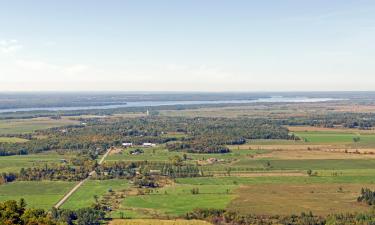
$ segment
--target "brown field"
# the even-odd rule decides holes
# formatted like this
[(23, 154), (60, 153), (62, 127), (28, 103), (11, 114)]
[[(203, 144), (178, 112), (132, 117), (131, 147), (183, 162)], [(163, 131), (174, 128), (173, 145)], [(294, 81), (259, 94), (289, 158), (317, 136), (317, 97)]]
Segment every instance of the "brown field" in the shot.
[(308, 150), (302, 149), (304, 150), (290, 149), (280, 149), (278, 150), (274, 150), (270, 153), (258, 154), (254, 155), (254, 158), (261, 158), (284, 159), (324, 159), (371, 159), (375, 158), (375, 149), (360, 149), (356, 150), (352, 149), (332, 149), (312, 150)]
[(232, 201), (228, 207), (229, 209), (238, 211), (245, 214), (251, 214), (276, 215), (276, 214), (283, 215), (298, 214), (311, 211), (315, 214), (320, 215), (325, 215), (333, 213), (340, 213), (366, 211), (371, 209), (363, 203), (357, 203), (356, 199), (359, 195), (361, 188), (364, 187), (374, 188), (375, 185), (349, 184), (311, 184), (307, 185), (271, 184), (266, 185), (260, 185), (242, 186), (237, 191), (238, 197)]
[(195, 220), (168, 220), (148, 219), (135, 219), (123, 220), (117, 219), (110, 222), (109, 225), (209, 225), (211, 224), (205, 221)]

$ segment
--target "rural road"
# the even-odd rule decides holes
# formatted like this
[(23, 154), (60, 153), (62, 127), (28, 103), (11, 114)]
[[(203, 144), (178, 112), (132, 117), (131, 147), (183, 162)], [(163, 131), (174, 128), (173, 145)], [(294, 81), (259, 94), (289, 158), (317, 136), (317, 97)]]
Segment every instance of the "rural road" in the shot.
[[(91, 171), (88, 177), (81, 181), (76, 185), (67, 193), (64, 196), (54, 207), (57, 209), (61, 207), (74, 193), (75, 192), (88, 180), (89, 180), (91, 176), (95, 173), (95, 171)], [(101, 165), (110, 152), (111, 152), (112, 148), (109, 148), (106, 153), (105, 153), (101, 159), (98, 164)]]

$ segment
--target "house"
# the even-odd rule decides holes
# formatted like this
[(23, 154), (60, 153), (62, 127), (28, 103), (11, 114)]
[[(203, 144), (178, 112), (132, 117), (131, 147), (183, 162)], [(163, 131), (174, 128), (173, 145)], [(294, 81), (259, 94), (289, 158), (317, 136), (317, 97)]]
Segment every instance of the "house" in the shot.
[(122, 143), (122, 147), (123, 146), (127, 148), (128, 147), (132, 147), (133, 145), (133, 143)]
[(145, 147), (154, 147), (157, 145), (153, 143), (143, 143), (142, 146)]

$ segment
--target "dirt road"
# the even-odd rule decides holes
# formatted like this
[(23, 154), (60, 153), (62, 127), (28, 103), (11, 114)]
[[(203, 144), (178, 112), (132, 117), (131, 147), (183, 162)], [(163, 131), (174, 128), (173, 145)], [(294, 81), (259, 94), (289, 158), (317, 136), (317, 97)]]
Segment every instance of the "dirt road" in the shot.
[[(91, 171), (88, 177), (81, 181), (77, 184), (67, 193), (64, 196), (54, 207), (57, 209), (61, 207), (78, 189), (88, 180), (89, 180), (91, 176), (95, 173), (95, 171)], [(106, 153), (105, 153), (101, 159), (98, 164), (101, 165), (109, 154), (111, 152), (112, 148), (109, 148)]]

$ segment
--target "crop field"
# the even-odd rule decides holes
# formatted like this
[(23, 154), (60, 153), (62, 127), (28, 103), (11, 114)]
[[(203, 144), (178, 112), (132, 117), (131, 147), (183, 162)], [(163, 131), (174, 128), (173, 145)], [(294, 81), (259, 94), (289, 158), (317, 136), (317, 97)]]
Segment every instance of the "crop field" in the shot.
[(0, 201), (11, 200), (19, 200), (20, 198), (24, 198), (29, 207), (41, 208), (46, 209), (50, 209), (69, 189), (73, 187), (74, 182), (50, 181), (21, 181), (0, 185)]
[[(272, 184), (265, 185), (256, 185), (242, 186), (235, 192), (239, 196), (227, 206), (230, 210), (234, 210), (244, 214), (262, 214), (285, 215), (298, 214), (302, 212), (312, 212), (316, 215), (325, 215), (335, 213), (364, 212), (369, 210), (368, 206), (358, 203), (356, 200), (362, 187), (367, 185), (363, 184), (314, 184), (310, 185)], [(373, 189), (375, 185), (368, 185), (366, 186)]]
[(13, 137), (0, 137), (0, 143), (20, 143), (28, 141), (29, 140), (21, 138)]
[(53, 119), (42, 117), (41, 118), (25, 119), (18, 119), (0, 120), (0, 135), (9, 134), (15, 134), (30, 133), (36, 130), (49, 129), (47, 128), (58, 127), (68, 125), (79, 124), (79, 122), (74, 120), (67, 119), (61, 118), (63, 119)]
[[(126, 215), (126, 210), (131, 211), (143, 211), (150, 215), (164, 215), (175, 216), (182, 215), (196, 208), (209, 208), (214, 207), (224, 209), (235, 196), (232, 192), (236, 186), (232, 185), (219, 185), (221, 186), (203, 185), (199, 186), (193, 185), (177, 185), (175, 186), (167, 187), (159, 189), (150, 194), (133, 196), (129, 196), (123, 201), (122, 205)], [(191, 193), (191, 192), (194, 187), (200, 189), (198, 194)]]
[(45, 153), (26, 155), (22, 155), (6, 156), (0, 157), (0, 172), (19, 172), (21, 168), (40, 167), (47, 165), (56, 164), (61, 164), (60, 160), (63, 159), (68, 159), (74, 156), (70, 154), (61, 155), (55, 152), (47, 152), (49, 153)]
[(89, 180), (76, 192), (73, 194), (63, 206), (63, 208), (76, 209), (87, 207), (90, 207), (95, 201), (94, 196), (97, 196), (99, 199), (109, 192), (128, 188), (129, 185), (127, 180)]
[[(145, 161), (143, 160), (152, 161), (168, 161), (172, 157), (176, 155), (182, 157), (184, 153), (182, 152), (171, 152), (162, 145), (154, 148), (131, 147), (133, 148), (124, 149), (124, 150), (118, 153), (110, 155), (107, 159), (107, 161)], [(207, 160), (208, 158), (227, 159), (237, 159), (241, 157), (251, 156), (271, 152), (267, 150), (252, 150), (250, 151), (246, 149), (241, 149), (236, 146), (230, 146), (233, 152), (225, 154), (198, 154), (186, 153), (189, 159), (194, 161), (195, 160)], [(136, 149), (141, 149), (145, 152), (134, 156), (129, 152)]]

